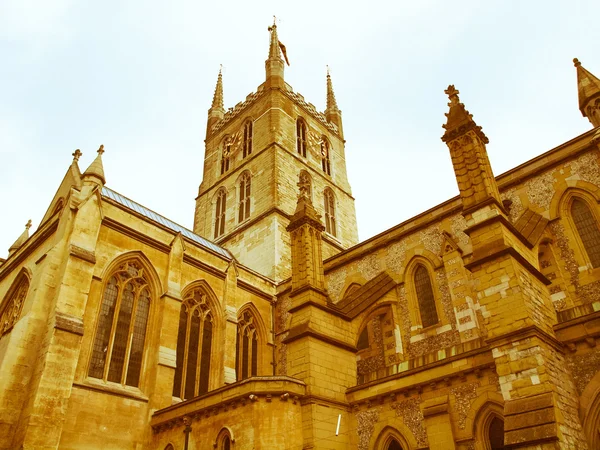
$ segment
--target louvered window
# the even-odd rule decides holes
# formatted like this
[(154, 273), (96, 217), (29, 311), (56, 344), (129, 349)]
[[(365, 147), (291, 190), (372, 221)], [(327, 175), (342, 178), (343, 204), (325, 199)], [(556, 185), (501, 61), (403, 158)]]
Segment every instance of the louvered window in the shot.
[(307, 157), (307, 132), (306, 125), (303, 119), (299, 118), (298, 117), (296, 125), (297, 143), (297, 152), (303, 157)]
[(239, 195), (240, 199), (238, 207), (238, 222), (240, 223), (249, 218), (250, 216), (251, 192), (251, 178), (250, 174), (246, 172), (242, 175), (239, 186)]
[(238, 322), (238, 333), (236, 349), (237, 373), (238, 381), (252, 376), (256, 376), (258, 371), (258, 337), (253, 315), (246, 311)]
[(226, 191), (222, 188), (217, 195), (216, 207), (215, 214), (215, 221), (214, 238), (217, 238), (223, 234), (225, 229), (226, 209)]
[(243, 150), (243, 158), (245, 158), (252, 153), (253, 125), (252, 121), (248, 121), (244, 127)]
[(335, 199), (333, 192), (327, 188), (324, 193), (325, 224), (325, 231), (333, 236), (337, 236), (336, 222)]

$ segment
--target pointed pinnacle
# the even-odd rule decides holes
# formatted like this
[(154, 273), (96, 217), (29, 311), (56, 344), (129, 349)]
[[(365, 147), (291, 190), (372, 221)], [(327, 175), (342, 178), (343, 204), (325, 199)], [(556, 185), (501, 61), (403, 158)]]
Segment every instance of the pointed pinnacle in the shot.
[(326, 109), (327, 111), (331, 111), (338, 110), (338, 106), (336, 100), (333, 88), (329, 70), (329, 66), (327, 66), (327, 94)]
[(573, 61), (576, 68), (577, 74), (578, 97), (580, 110), (583, 116), (588, 117), (584, 109), (590, 100), (600, 94), (600, 79), (584, 68), (581, 63), (576, 57)]
[(268, 27), (268, 31), (270, 32), (270, 39), (269, 54), (268, 59), (281, 59), (281, 53), (277, 31), (277, 26), (274, 21), (272, 26)]
[(26, 230), (29, 230), (31, 228), (32, 224), (32, 220), (30, 219), (29, 219), (25, 226)]
[(224, 109), (223, 91), (222, 72), (222, 64), (221, 66), (218, 75), (217, 83), (215, 89), (211, 108), (217, 108)]
[(12, 245), (10, 246), (9, 251), (9, 255), (10, 255), (15, 252), (28, 240), (29, 236), (29, 230), (31, 227), (32, 223), (30, 219), (25, 226), (25, 230), (22, 233)]
[(489, 141), (483, 132), (480, 126), (477, 125), (473, 119), (472, 115), (459, 100), (459, 92), (454, 85), (449, 85), (447, 89), (444, 91), (448, 96), (450, 101), (448, 104), (449, 108), (449, 112), (444, 115), (448, 118), (446, 124), (441, 126), (446, 130), (442, 138), (443, 142), (448, 142), (462, 135), (471, 130), (475, 132), (483, 142), (487, 144)]
[(83, 177), (88, 177), (92, 176), (97, 178), (101, 180), (102, 184), (106, 184), (102, 160), (102, 155), (105, 151), (104, 149), (104, 145), (100, 145), (99, 149), (97, 151), (98, 155), (86, 170), (83, 175)]

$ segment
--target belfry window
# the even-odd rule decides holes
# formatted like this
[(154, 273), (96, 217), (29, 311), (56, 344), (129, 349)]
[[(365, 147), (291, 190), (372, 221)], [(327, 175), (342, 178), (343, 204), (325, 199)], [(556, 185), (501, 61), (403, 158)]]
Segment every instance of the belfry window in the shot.
[(240, 179), (239, 188), (238, 220), (239, 224), (250, 217), (251, 190), (251, 177), (249, 173), (245, 172)]
[(571, 205), (571, 215), (580, 239), (591, 263), (593, 268), (600, 267), (600, 228), (598, 223), (587, 203), (579, 198), (575, 198)]
[(224, 141), (222, 153), (221, 164), (221, 175), (225, 173), (229, 170), (230, 166), (230, 161), (232, 146), (232, 140), (228, 136)]
[(252, 137), (253, 129), (253, 121), (247, 121), (244, 127), (243, 146), (243, 158), (245, 158), (252, 153), (252, 145), (253, 135)]
[(139, 385), (147, 323), (151, 298), (149, 285), (144, 271), (137, 262), (127, 262), (119, 267), (109, 278), (104, 290), (88, 376), (135, 387)]
[(428, 270), (422, 264), (418, 264), (414, 274), (414, 285), (420, 313), (422, 327), (425, 328), (438, 323), (438, 319), (433, 290), (431, 281)]
[(29, 288), (29, 280), (23, 273), (17, 280), (14, 288), (10, 290), (8, 294), (0, 305), (0, 337), (10, 331), (19, 319)]
[(176, 368), (173, 389), (173, 396), (185, 400), (208, 392), (213, 332), (213, 317), (207, 303), (207, 294), (201, 289), (196, 289), (184, 297), (181, 307), (177, 343)]
[(307, 157), (307, 131), (306, 124), (302, 118), (298, 118), (296, 124), (297, 149), (298, 154), (299, 154), (303, 157)]
[(337, 236), (336, 223), (335, 198), (333, 192), (327, 188), (324, 192), (324, 199), (325, 221), (325, 231), (334, 237)]
[(223, 234), (225, 230), (226, 208), (226, 192), (224, 188), (222, 188), (217, 195), (215, 210), (215, 221), (214, 238), (217, 238)]
[(330, 149), (330, 145), (327, 139), (323, 136), (320, 143), (321, 147), (322, 167), (324, 173), (331, 176), (331, 170)]
[(250, 312), (246, 311), (242, 315), (238, 322), (238, 332), (236, 350), (236, 357), (237, 379), (240, 380), (257, 375), (258, 363), (258, 337), (256, 327), (254, 322), (254, 318)]

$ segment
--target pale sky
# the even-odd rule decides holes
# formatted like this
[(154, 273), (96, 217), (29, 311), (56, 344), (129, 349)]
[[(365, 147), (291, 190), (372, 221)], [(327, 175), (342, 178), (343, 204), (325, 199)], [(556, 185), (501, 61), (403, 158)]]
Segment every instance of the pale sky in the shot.
[(193, 223), (194, 200), (202, 175), (206, 113), (210, 105), (220, 63), (224, 66), (225, 107), (232, 107), (264, 81), (264, 64), (268, 51), (268, 28), (276, 14), (280, 40), (286, 45), (291, 67), (286, 67), (285, 80), (321, 111), (325, 108), (325, 66), (329, 64), (338, 104), (343, 113), (348, 173), (356, 203), (360, 240), (366, 239), (458, 194), (448, 149), (440, 139), (448, 103), (443, 89), (455, 83), (462, 101), (489, 138), (488, 153), (496, 176), (592, 128), (578, 110), (574, 57), (578, 57), (586, 68), (600, 77), (599, 1), (314, 1), (137, 1), (1, 0), (0, 9), (0, 185), (1, 190), (0, 257), (7, 257), (7, 250), (23, 230), (28, 218), (37, 227), (78, 147), (84, 153), (79, 163), (83, 172), (92, 161), (100, 144), (105, 145), (104, 163), (107, 186), (190, 229)]

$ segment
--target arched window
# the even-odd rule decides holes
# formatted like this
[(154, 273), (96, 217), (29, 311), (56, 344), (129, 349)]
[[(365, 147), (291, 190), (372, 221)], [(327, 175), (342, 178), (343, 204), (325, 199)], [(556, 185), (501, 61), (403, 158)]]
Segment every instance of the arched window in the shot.
[(230, 450), (231, 448), (231, 441), (228, 435), (223, 438), (222, 445), (222, 450)]
[(0, 336), (10, 332), (16, 322), (19, 320), (21, 313), (29, 288), (29, 279), (23, 274), (21, 274), (14, 284), (14, 288), (11, 289), (0, 306)]
[(109, 278), (104, 290), (92, 353), (89, 376), (138, 388), (142, 364), (142, 360), (151, 296), (147, 278), (142, 267), (136, 262), (130, 261), (119, 266)]
[(491, 421), (488, 431), (489, 447), (492, 450), (504, 450), (504, 423), (499, 417), (494, 417)]
[(369, 348), (370, 343), (369, 340), (368, 328), (369, 327), (365, 326), (359, 336), (357, 344), (357, 350), (361, 350)]
[(236, 350), (236, 355), (237, 379), (240, 380), (257, 375), (258, 363), (258, 336), (253, 316), (249, 311), (245, 311), (242, 315), (238, 322), (238, 332)]
[(388, 446), (387, 445), (387, 450), (403, 450), (401, 445), (400, 444), (396, 439), (391, 439), (391, 440)]
[(324, 199), (325, 221), (325, 231), (333, 236), (337, 236), (336, 223), (335, 200), (334, 193), (329, 189), (324, 190)]
[(186, 400), (208, 392), (213, 332), (213, 317), (207, 303), (207, 295), (201, 288), (197, 288), (185, 296), (181, 306), (178, 332), (175, 377), (173, 388), (173, 396)]
[(418, 303), (422, 327), (425, 328), (438, 323), (438, 318), (432, 285), (428, 270), (422, 264), (418, 264), (414, 274), (414, 285)]
[(253, 126), (253, 122), (249, 120), (244, 126), (243, 147), (243, 158), (245, 158), (251, 154), (252, 152)]
[(217, 195), (215, 213), (215, 221), (214, 238), (217, 238), (223, 234), (225, 229), (226, 209), (226, 191), (222, 187), (219, 191)]
[(224, 140), (223, 146), (221, 162), (221, 175), (228, 171), (230, 167), (230, 159), (233, 141), (232, 143), (232, 138), (228, 137)]
[(331, 176), (331, 172), (330, 149), (330, 144), (326, 137), (322, 136), (320, 144), (321, 146), (322, 168), (324, 173)]
[(299, 175), (299, 181), (298, 185), (301, 196), (303, 193), (310, 199), (312, 199), (312, 181), (310, 175), (306, 171), (302, 171)]
[(216, 440), (213, 445), (213, 447), (219, 450), (231, 450), (233, 446), (232, 445), (235, 441), (232, 434), (230, 429), (227, 427), (223, 427), (219, 433)]
[(239, 224), (250, 217), (251, 187), (251, 177), (249, 173), (245, 172), (242, 176), (240, 180), (239, 187), (239, 194), (238, 217)]
[(307, 131), (306, 124), (302, 118), (298, 118), (296, 124), (297, 146), (297, 152), (303, 157), (307, 157)]
[(574, 198), (571, 204), (571, 216), (575, 225), (577, 232), (593, 268), (600, 267), (600, 228), (588, 204), (580, 198)]

